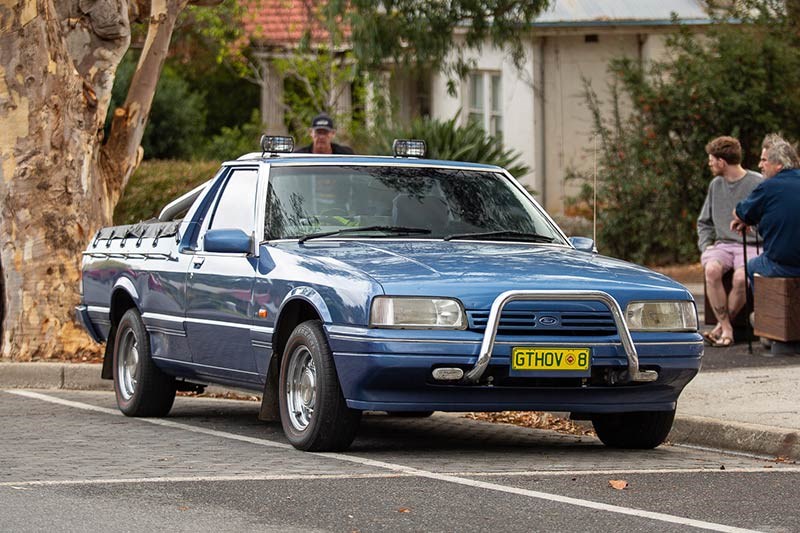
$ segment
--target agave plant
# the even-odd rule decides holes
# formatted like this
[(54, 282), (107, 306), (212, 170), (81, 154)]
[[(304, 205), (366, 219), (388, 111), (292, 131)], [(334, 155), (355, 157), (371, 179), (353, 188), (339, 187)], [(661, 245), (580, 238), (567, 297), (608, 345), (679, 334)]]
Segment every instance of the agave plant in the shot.
[(412, 138), (425, 140), (427, 145), (427, 158), (454, 160), (497, 165), (505, 168), (514, 176), (520, 176), (529, 172), (530, 168), (519, 160), (520, 154), (511, 149), (504, 149), (501, 139), (488, 135), (479, 124), (472, 122), (462, 125), (458, 124), (459, 115), (445, 121), (428, 118), (417, 118), (409, 125), (385, 128), (375, 136), (370, 153), (391, 154), (392, 142), (394, 138)]

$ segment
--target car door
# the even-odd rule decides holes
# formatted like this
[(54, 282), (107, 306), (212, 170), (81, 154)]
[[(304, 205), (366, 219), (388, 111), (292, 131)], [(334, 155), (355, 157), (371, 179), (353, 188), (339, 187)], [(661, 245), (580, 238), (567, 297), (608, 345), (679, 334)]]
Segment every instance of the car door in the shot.
[(186, 328), (194, 366), (198, 374), (214, 376), (219, 380), (235, 383), (259, 381), (251, 341), (251, 329), (253, 324), (252, 295), (258, 258), (249, 253), (220, 253), (205, 251), (204, 238), (207, 231), (214, 229), (240, 229), (250, 236), (254, 232), (256, 216), (258, 173), (258, 167), (236, 167), (231, 170), (211, 212), (200, 233), (196, 250), (190, 262), (186, 287)]

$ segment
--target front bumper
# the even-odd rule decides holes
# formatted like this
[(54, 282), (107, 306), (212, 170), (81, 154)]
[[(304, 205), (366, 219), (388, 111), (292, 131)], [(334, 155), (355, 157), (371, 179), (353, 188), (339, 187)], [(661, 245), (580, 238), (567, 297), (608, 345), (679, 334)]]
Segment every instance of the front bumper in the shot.
[[(674, 410), (682, 389), (698, 373), (701, 363), (702, 346), (689, 345), (684, 356), (641, 357), (642, 368), (659, 372), (657, 381), (608, 384), (593, 378), (520, 378), (509, 376), (510, 356), (496, 353), (486, 370), (487, 377), (494, 378), (481, 384), (445, 383), (434, 381), (430, 375), (433, 369), (441, 366), (471, 368), (475, 361), (475, 356), (447, 356), (435, 355), (334, 353), (337, 371), (348, 406), (355, 409), (393, 411), (431, 410), (456, 412), (467, 411), (537, 410), (546, 411), (567, 411), (585, 413)], [(624, 372), (626, 367), (624, 358), (592, 358), (593, 374), (602, 375), (605, 371)]]

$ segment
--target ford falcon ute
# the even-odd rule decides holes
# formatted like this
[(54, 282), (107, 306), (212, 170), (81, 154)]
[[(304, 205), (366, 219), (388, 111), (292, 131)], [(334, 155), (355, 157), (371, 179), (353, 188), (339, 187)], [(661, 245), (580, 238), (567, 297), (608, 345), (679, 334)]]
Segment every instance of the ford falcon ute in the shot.
[(679, 395), (700, 368), (703, 350), (694, 299), (684, 286), (646, 268), (598, 254), (591, 238), (567, 237), (549, 215), (508, 172), (496, 166), (424, 159), (424, 142), (398, 139), (393, 157), (292, 154), (292, 138), (264, 136), (262, 150), (223, 164), (215, 177), (165, 206), (157, 220), (99, 229), (83, 253), (79, 319), (94, 340), (107, 343), (101, 377), (113, 380), (118, 407), (127, 416), (167, 416), (178, 390), (199, 390), (212, 383), (261, 393), (260, 419), (280, 421), (288, 441), (300, 450), (333, 451), (350, 447), (364, 411), (422, 417), (437, 411), (455, 412), (525, 410), (568, 412), (575, 419), (590, 420), (603, 444), (616, 448), (653, 448), (664, 442), (671, 428)]

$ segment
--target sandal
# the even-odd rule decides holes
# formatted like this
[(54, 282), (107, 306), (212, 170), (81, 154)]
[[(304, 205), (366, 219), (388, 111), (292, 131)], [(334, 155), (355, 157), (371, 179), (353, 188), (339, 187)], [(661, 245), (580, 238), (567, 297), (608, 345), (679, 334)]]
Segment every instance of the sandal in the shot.
[(711, 331), (706, 331), (701, 333), (705, 343), (709, 346), (714, 346), (720, 341), (720, 337), (716, 334), (715, 334), (713, 330), (709, 330)]
[(713, 346), (718, 347), (728, 347), (732, 345), (733, 345), (733, 340), (731, 337), (722, 335), (724, 336), (719, 337), (717, 341), (715, 342)]

